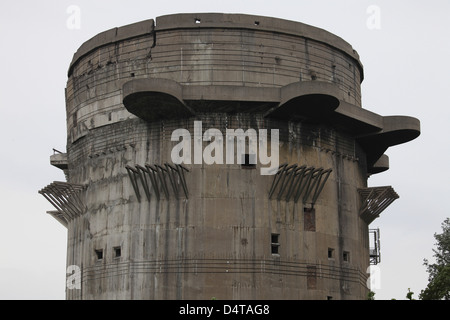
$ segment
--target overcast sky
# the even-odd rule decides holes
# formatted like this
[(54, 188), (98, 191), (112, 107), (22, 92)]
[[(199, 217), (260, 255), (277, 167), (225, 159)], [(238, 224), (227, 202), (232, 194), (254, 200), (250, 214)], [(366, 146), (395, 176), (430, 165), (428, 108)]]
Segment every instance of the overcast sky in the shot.
[[(409, 0), (333, 0), (307, 1), (299, 0), (255, 1), (251, 0), (185, 1), (51, 0), (31, 1), (0, 1), (0, 33), (1, 39), (0, 62), (0, 169), (0, 299), (65, 299), (67, 230), (45, 212), (54, 208), (37, 191), (55, 180), (64, 181), (63, 172), (49, 164), (52, 147), (65, 152), (66, 142), (65, 88), (68, 68), (74, 53), (82, 43), (102, 31), (166, 14), (189, 12), (214, 12), (254, 14), (299, 21), (330, 31), (350, 43), (359, 54), (364, 67), (365, 77), (362, 87), (363, 107), (381, 115), (407, 115), (420, 118), (422, 134), (417, 140), (388, 149), (390, 170), (369, 178), (369, 186), (392, 185), (400, 197), (370, 225), (381, 229), (380, 288), (375, 290), (375, 299), (404, 299), (409, 288), (417, 294), (426, 287), (428, 275), (423, 264), (423, 258), (431, 258), (435, 240), (432, 234), (441, 232), (441, 224), (450, 214), (449, 205), (450, 155), (449, 132), (450, 108), (450, 0), (415, 1)], [(80, 20), (74, 21), (72, 8), (79, 8)]]

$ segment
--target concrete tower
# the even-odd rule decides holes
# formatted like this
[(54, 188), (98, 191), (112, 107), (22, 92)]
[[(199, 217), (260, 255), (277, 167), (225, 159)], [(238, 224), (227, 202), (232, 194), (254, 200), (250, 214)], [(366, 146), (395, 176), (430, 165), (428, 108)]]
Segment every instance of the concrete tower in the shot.
[(398, 196), (391, 186), (367, 187), (367, 176), (389, 169), (386, 148), (415, 139), (421, 133), (418, 119), (404, 116), (382, 116), (362, 108), (360, 85), (363, 79), (363, 67), (355, 50), (344, 40), (326, 31), (300, 23), (272, 18), (237, 14), (175, 14), (105, 31), (84, 43), (75, 54), (69, 68), (66, 92), (67, 126), (67, 152), (51, 155), (51, 163), (65, 171), (67, 181), (51, 183), (39, 191), (57, 210), (48, 212), (68, 228), (67, 267), (74, 277), (66, 288), (67, 299), (268, 299), (365, 299), (368, 291), (366, 284), (368, 264), (379, 261), (378, 247), (369, 246), (369, 224)]

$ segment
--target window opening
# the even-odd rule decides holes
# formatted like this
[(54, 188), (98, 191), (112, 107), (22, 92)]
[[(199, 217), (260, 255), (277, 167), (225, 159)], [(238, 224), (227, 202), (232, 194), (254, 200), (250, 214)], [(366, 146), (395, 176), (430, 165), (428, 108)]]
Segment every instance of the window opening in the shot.
[(274, 254), (279, 254), (279, 246), (280, 248), (279, 239), (279, 234), (271, 234), (271, 253)]
[(316, 231), (315, 216), (315, 209), (313, 208), (304, 208), (304, 230), (307, 231)]
[(119, 246), (117, 247), (115, 247), (113, 248), (114, 252), (114, 258), (119, 258), (121, 255), (121, 247)]
[(98, 260), (102, 260), (103, 258), (103, 249), (96, 249), (95, 252), (97, 259)]
[(241, 166), (243, 168), (247, 168), (251, 169), (252, 168), (256, 168), (256, 155), (254, 154), (244, 154), (243, 156), (242, 154), (243, 160)]
[(332, 248), (328, 248), (328, 259), (334, 259), (334, 249)]
[(345, 262), (349, 262), (350, 260), (350, 253), (348, 251), (344, 251), (343, 254), (343, 261)]

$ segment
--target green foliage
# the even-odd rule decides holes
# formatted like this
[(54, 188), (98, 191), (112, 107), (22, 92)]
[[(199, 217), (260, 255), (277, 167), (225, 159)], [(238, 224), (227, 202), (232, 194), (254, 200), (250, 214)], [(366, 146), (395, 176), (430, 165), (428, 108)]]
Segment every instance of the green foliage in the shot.
[(443, 233), (435, 235), (437, 249), (433, 249), (434, 255), (436, 262), (432, 264), (424, 258), (424, 264), (427, 268), (427, 272), (429, 273), (428, 284), (426, 288), (420, 292), (419, 298), (425, 300), (442, 300), (440, 299), (450, 300), (450, 218), (447, 218), (442, 224)]
[(406, 298), (409, 300), (416, 300), (412, 297), (414, 293), (415, 292), (410, 291), (410, 288), (408, 288), (408, 293), (406, 294)]
[(367, 300), (375, 300), (375, 292), (371, 291), (369, 291), (367, 295)]

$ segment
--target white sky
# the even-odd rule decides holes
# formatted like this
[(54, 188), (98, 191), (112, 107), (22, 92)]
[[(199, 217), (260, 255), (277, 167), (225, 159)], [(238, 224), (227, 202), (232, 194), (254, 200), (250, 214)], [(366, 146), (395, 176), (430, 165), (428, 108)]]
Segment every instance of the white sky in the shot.
[[(29, 1), (20, 0), (0, 2), (0, 35), (1, 39), (0, 62), (0, 200), (2, 204), (0, 211), (0, 299), (65, 299), (66, 229), (44, 212), (54, 209), (37, 191), (55, 180), (65, 180), (62, 172), (48, 163), (53, 148), (64, 151), (66, 146), (65, 102), (64, 89), (66, 84), (68, 67), (74, 53), (82, 43), (98, 33), (112, 28), (167, 14), (186, 12), (211, 12), (242, 13), (269, 16), (303, 22), (329, 31), (348, 41), (359, 54), (365, 70), (365, 79), (362, 85), (363, 107), (382, 115), (409, 115), (420, 118), (422, 133), (419, 138), (409, 143), (391, 148), (386, 152), (390, 157), (390, 171), (369, 178), (369, 186), (392, 185), (400, 197), (370, 225), (381, 229), (380, 289), (375, 290), (377, 299), (404, 299), (409, 288), (417, 295), (427, 284), (427, 275), (423, 262), (423, 258), (431, 258), (435, 240), (432, 234), (441, 232), (441, 224), (449, 215), (450, 146), (449, 142), (450, 92), (450, 2), (446, 0), (417, 1), (407, 0), (327, 0), (311, 1), (295, 0), (259, 1), (249, 0), (206, 1), (70, 0), (53, 0)], [(80, 8), (80, 29), (70, 30), (66, 23), (70, 16), (66, 9), (72, 4)], [(366, 12), (372, 4), (379, 9), (380, 29), (369, 29), (366, 24), (373, 11)]]

